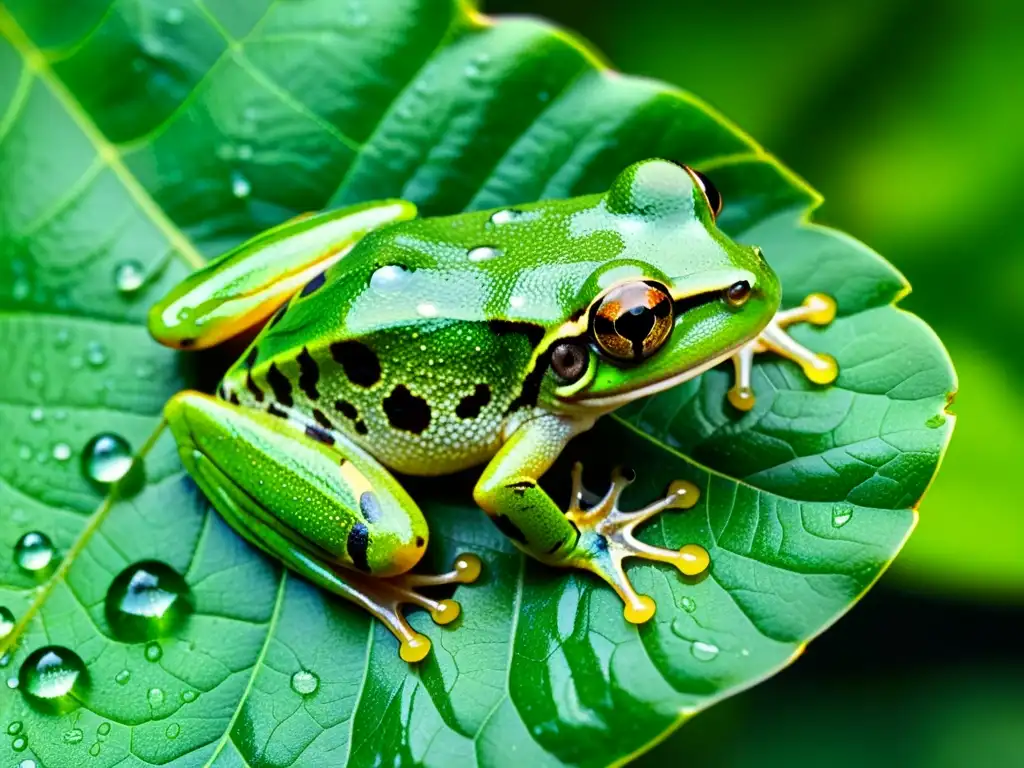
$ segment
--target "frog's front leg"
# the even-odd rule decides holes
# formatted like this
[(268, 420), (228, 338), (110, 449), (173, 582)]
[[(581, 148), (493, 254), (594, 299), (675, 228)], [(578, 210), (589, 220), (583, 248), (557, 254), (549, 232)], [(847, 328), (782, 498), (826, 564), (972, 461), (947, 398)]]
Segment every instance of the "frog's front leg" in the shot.
[(644, 623), (655, 614), (655, 604), (651, 598), (637, 593), (625, 572), (623, 561), (630, 557), (673, 564), (686, 576), (695, 576), (705, 571), (710, 563), (708, 552), (696, 544), (688, 544), (676, 551), (648, 545), (636, 538), (635, 531), (638, 526), (667, 509), (688, 509), (696, 503), (699, 491), (691, 483), (673, 483), (665, 497), (639, 510), (628, 512), (619, 509), (618, 503), (623, 491), (632, 481), (631, 473), (616, 469), (609, 490), (596, 504), (584, 507), (586, 492), (582, 485), (582, 465), (578, 464), (573, 469), (573, 488), (569, 506), (566, 512), (538, 485), (538, 480), (554, 461), (571, 438), (591, 425), (555, 416), (542, 416), (525, 423), (517, 429), (488, 466), (473, 492), (477, 502), (491, 516), (497, 527), (529, 554), (546, 564), (589, 570), (611, 585), (625, 603), (624, 616), (631, 623)]
[(815, 384), (830, 384), (838, 377), (838, 365), (830, 355), (815, 353), (797, 342), (785, 331), (790, 325), (807, 322), (816, 325), (827, 325), (835, 318), (836, 305), (834, 300), (824, 294), (817, 293), (808, 295), (801, 306), (779, 312), (757, 337), (740, 348), (732, 357), (735, 370), (735, 383), (728, 393), (729, 402), (738, 410), (749, 411), (755, 406), (755, 398), (751, 384), (754, 355), (766, 352), (773, 352), (800, 365), (806, 377)]
[(473, 582), (480, 573), (480, 561), (473, 555), (460, 555), (452, 572), (439, 575), (406, 574), (425, 552), (428, 534), (426, 522), (417, 506), (390, 474), (368, 454), (342, 436), (259, 412), (241, 408), (197, 392), (183, 392), (172, 398), (165, 412), (185, 467), (220, 514), (243, 537), (317, 585), (355, 603), (382, 621), (399, 638), (401, 658), (409, 662), (422, 660), (430, 650), (430, 640), (411, 629), (402, 612), (402, 605), (424, 607), (438, 625), (452, 622), (461, 612), (455, 600), (435, 600), (417, 591), (423, 586)]

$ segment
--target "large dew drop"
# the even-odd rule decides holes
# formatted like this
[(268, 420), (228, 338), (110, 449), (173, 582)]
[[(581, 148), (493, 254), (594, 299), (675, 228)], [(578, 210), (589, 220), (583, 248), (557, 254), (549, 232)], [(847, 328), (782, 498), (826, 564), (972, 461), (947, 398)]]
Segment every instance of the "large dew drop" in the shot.
[(84, 663), (74, 652), (60, 646), (48, 646), (36, 650), (26, 658), (19, 672), (19, 682), (22, 693), (29, 704), (45, 712), (52, 713), (64, 713), (78, 706), (80, 694), (87, 684), (87, 671)]
[(41, 532), (28, 532), (21, 537), (15, 545), (14, 558), (17, 565), (24, 570), (38, 574), (46, 571), (54, 561), (55, 549), (49, 537)]
[(166, 564), (156, 561), (144, 561), (129, 566), (114, 579), (107, 593), (105, 604), (106, 618), (116, 638), (129, 642), (136, 642), (169, 636), (180, 628), (192, 610), (189, 588), (182, 576)]
[(86, 445), (82, 454), (82, 469), (87, 479), (101, 490), (105, 490), (125, 476), (131, 468), (133, 461), (131, 447), (123, 437), (113, 433), (102, 433), (93, 437)]

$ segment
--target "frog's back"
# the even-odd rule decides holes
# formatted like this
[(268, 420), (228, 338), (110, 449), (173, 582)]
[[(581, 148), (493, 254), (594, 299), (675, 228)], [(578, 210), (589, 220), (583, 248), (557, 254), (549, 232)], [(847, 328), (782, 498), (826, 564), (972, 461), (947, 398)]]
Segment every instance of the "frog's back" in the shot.
[(333, 430), (345, 433), (390, 467), (412, 474), (444, 474), (485, 461), (499, 448), (507, 421), (528, 418), (536, 404), (542, 370), (533, 370), (534, 353), (548, 329), (561, 322), (585, 275), (593, 271), (596, 259), (609, 258), (596, 243), (571, 243), (564, 201), (556, 215), (545, 212), (543, 203), (512, 210), (410, 221), (370, 235), (321, 277), (312, 281), (269, 324), (225, 378), (220, 394), (227, 399), (283, 417), (303, 419), (327, 439)]

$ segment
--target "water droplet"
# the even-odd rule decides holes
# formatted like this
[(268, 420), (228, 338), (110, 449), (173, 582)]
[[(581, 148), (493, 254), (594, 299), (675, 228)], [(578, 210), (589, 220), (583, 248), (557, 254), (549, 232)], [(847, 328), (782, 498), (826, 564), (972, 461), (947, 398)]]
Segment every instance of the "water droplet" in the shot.
[(63, 462), (71, 458), (72, 452), (70, 446), (65, 443), (57, 443), (52, 450), (52, 455), (54, 459)]
[(28, 380), (31, 386), (39, 388), (43, 383), (45, 379), (42, 371), (33, 368), (28, 375)]
[(489, 224), (495, 226), (501, 226), (521, 221), (525, 221), (533, 218), (530, 213), (513, 209), (502, 209), (493, 213), (489, 219)]
[(182, 691), (181, 698), (182, 702), (187, 704), (194, 702), (198, 698), (198, 694), (194, 691), (188, 690)]
[(175, 723), (170, 723), (165, 730), (165, 736), (171, 740), (175, 739), (179, 736), (181, 732), (181, 728), (179, 724)]
[(503, 255), (503, 251), (497, 248), (488, 246), (482, 246), (474, 248), (468, 252), (468, 257), (471, 262), (477, 263), (490, 260), (499, 257)]
[(253, 147), (249, 144), (240, 144), (236, 150), (237, 157), (242, 160), (251, 160), (254, 154)]
[(854, 510), (852, 506), (848, 505), (834, 505), (832, 512), (832, 523), (835, 528), (840, 528), (847, 524), (853, 516)]
[(25, 534), (19, 539), (15, 546), (15, 561), (22, 569), (32, 572), (39, 572), (49, 567), (54, 559), (55, 550), (49, 537), (42, 533), (33, 531)]
[(64, 349), (70, 344), (70, 334), (67, 328), (61, 328), (56, 334), (54, 343), (57, 349)]
[(420, 316), (429, 318), (437, 316), (438, 310), (434, 304), (427, 302), (423, 302), (417, 305), (417, 312)]
[(395, 291), (401, 288), (409, 274), (403, 265), (386, 265), (375, 270), (370, 279), (370, 287), (379, 292), (383, 293), (387, 293)]
[(313, 695), (318, 689), (320, 681), (317, 675), (307, 670), (300, 670), (293, 674), (291, 681), (291, 687), (297, 693), (305, 697)]
[(691, 613), (695, 611), (697, 606), (695, 601), (688, 596), (684, 596), (681, 600), (680, 603), (682, 607), (686, 612)]
[(19, 736), (13, 740), (11, 746), (14, 752), (20, 752), (24, 751), (28, 747), (28, 743), (26, 738)]
[(691, 645), (691, 654), (697, 659), (701, 661), (710, 661), (716, 658), (720, 651), (718, 647), (710, 643), (699, 641), (694, 641)]
[(15, 624), (15, 618), (12, 612), (5, 606), (0, 606), (0, 640), (7, 636), (13, 631)]
[(131, 447), (125, 439), (115, 433), (102, 433), (93, 437), (86, 445), (82, 453), (82, 468), (86, 478), (103, 490), (124, 477), (131, 468), (133, 461)]
[(30, 412), (29, 416), (30, 420), (34, 423), (39, 423), (43, 421), (45, 415), (44, 410), (40, 407), (34, 407)]
[(111, 726), (109, 722), (102, 722), (97, 728), (97, 735), (103, 737), (107, 736), (110, 732)]
[(132, 294), (139, 290), (145, 282), (145, 270), (142, 264), (137, 261), (129, 260), (121, 263), (114, 269), (115, 285), (118, 291), (123, 294)]
[(19, 681), (22, 692), (27, 701), (45, 711), (58, 713), (70, 710), (77, 705), (76, 691), (81, 689), (87, 682), (86, 667), (80, 658), (72, 651), (59, 646), (48, 646), (36, 650), (25, 659), (19, 673)]
[(18, 678), (14, 677), (10, 677), (6, 682), (8, 688), (13, 690), (19, 688), (19, 683)]
[(942, 414), (936, 414), (926, 420), (925, 425), (932, 430), (943, 426), (946, 422), (946, 417)]
[(150, 707), (154, 709), (161, 707), (164, 702), (165, 698), (164, 692), (158, 688), (151, 688), (147, 694), (147, 701)]
[(165, 13), (165, 20), (168, 24), (175, 25), (180, 24), (184, 18), (184, 13), (181, 8), (175, 7), (170, 7)]
[(131, 679), (131, 673), (128, 669), (124, 669), (117, 673), (114, 678), (115, 682), (120, 685), (125, 685), (129, 683)]
[(63, 742), (70, 745), (74, 745), (79, 743), (84, 739), (84, 734), (82, 730), (78, 728), (73, 728), (64, 732), (62, 738)]
[(151, 642), (146, 645), (144, 652), (144, 655), (147, 661), (154, 662), (158, 662), (162, 657), (163, 653), (162, 648), (158, 642)]
[(19, 457), (23, 460), (29, 460), (32, 456), (32, 451), (30, 447), (26, 445), (22, 445), (19, 450)]
[(191, 611), (189, 588), (182, 576), (166, 564), (155, 561), (143, 561), (127, 567), (113, 580), (106, 596), (105, 606), (107, 621), (117, 638), (126, 641), (138, 641), (168, 636), (180, 627)]
[(23, 723), (20, 721), (13, 721), (8, 725), (7, 729), (7, 733), (12, 736), (18, 735), (21, 731), (23, 727)]
[(550, 100), (551, 94), (547, 91), (542, 91), (538, 93), (538, 98), (543, 104)]
[(96, 742), (92, 744), (89, 750), (89, 754), (94, 757), (99, 756), (102, 748), (100, 742)]
[(85, 358), (87, 363), (94, 368), (100, 368), (104, 366), (108, 359), (105, 347), (99, 341), (92, 341), (87, 345)]
[(248, 197), (251, 192), (251, 184), (239, 171), (233, 171), (231, 175), (231, 186), (232, 194), (237, 198), (242, 199)]
[(19, 764), (18, 768), (37, 768), (37, 765), (35, 761), (31, 759), (23, 759)]

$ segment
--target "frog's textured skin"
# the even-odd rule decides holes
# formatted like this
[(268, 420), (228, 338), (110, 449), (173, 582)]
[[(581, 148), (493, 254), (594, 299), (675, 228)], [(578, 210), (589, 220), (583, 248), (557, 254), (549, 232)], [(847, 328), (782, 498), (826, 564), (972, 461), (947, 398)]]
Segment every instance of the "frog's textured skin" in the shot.
[(625, 516), (615, 505), (627, 479), (616, 474), (610, 493), (593, 509), (581, 510), (578, 471), (572, 502), (565, 513), (536, 483), (568, 441), (602, 415), (633, 399), (665, 389), (733, 356), (738, 381), (729, 398), (741, 410), (753, 405), (748, 374), (754, 352), (771, 350), (798, 360), (814, 381), (827, 384), (836, 374), (834, 362), (797, 346), (782, 329), (794, 321), (829, 322), (835, 310), (829, 299), (813, 295), (804, 307), (777, 314), (781, 287), (757, 248), (735, 244), (715, 227), (717, 194), (703, 176), (666, 161), (651, 160), (626, 168), (606, 194), (421, 220), (408, 202), (387, 201), (299, 220), (265, 234), (198, 272), (153, 309), (150, 326), (155, 338), (176, 347), (207, 347), (269, 318), (262, 332), (223, 379), (216, 398), (182, 392), (166, 411), (187, 468), (227, 520), (247, 538), (316, 582), (372, 610), (397, 634), (406, 660), (423, 658), (430, 642), (410, 629), (397, 607), (405, 601), (427, 607), (442, 624), (459, 614), (453, 601), (433, 601), (415, 592), (422, 584), (472, 580), (480, 568), (473, 556), (461, 557), (453, 573), (438, 577), (402, 575), (418, 561), (428, 540), (427, 525), (414, 503), (384, 467), (417, 475), (439, 475), (488, 462), (474, 495), (501, 530), (533, 556), (555, 565), (586, 568), (602, 577), (624, 598), (626, 619), (644, 622), (655, 612), (652, 601), (634, 592), (620, 564), (626, 556), (665, 561), (692, 575), (708, 567), (707, 553), (693, 545), (674, 552), (651, 547), (632, 537), (635, 526), (669, 507), (683, 508), (696, 502), (696, 488), (680, 486), (646, 509)]

